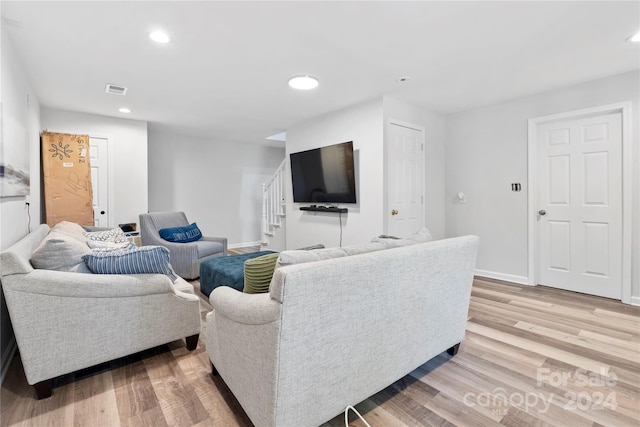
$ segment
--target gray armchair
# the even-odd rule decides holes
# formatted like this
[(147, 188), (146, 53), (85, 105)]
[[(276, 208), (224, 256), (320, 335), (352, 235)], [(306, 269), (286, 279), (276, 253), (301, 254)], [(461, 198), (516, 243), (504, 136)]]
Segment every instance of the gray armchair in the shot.
[(200, 263), (208, 259), (227, 255), (227, 238), (215, 237), (204, 237), (197, 241), (186, 243), (177, 243), (166, 241), (160, 237), (159, 230), (172, 227), (184, 227), (190, 224), (183, 212), (155, 212), (139, 215), (141, 239), (143, 245), (155, 245), (167, 247), (170, 252), (170, 261), (176, 274), (186, 279), (195, 279), (199, 277)]

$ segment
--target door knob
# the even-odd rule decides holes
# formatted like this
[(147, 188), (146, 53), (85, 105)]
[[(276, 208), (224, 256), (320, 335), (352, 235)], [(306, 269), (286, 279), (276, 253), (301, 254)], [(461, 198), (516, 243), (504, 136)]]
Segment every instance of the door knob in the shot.
[(103, 215), (105, 214), (105, 211), (103, 210), (99, 213)]
[(539, 210), (538, 214), (542, 216), (546, 215), (546, 211), (544, 210)]
[(391, 211), (391, 215), (397, 215), (398, 213), (398, 211), (394, 209)]

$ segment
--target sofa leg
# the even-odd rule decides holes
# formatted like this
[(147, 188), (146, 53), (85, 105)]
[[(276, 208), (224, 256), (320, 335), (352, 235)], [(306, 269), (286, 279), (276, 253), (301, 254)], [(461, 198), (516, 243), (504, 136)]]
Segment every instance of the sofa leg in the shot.
[(52, 391), (53, 379), (48, 379), (34, 384), (34, 386), (38, 400), (48, 398), (52, 396)]
[(211, 368), (212, 376), (218, 376), (219, 374), (217, 370), (213, 364), (212, 362), (211, 364)]
[(192, 351), (196, 349), (198, 343), (199, 335), (200, 334), (196, 334), (185, 338), (186, 344), (186, 346), (187, 350)]
[(460, 343), (459, 343), (455, 345), (446, 350), (449, 355), (454, 356), (457, 354), (460, 346)]

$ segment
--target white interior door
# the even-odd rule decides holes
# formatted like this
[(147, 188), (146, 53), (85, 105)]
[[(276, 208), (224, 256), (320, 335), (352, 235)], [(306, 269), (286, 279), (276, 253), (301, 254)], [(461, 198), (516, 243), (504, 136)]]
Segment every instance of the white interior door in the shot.
[(595, 295), (618, 299), (622, 297), (622, 117), (619, 112), (591, 117), (558, 121), (539, 125), (537, 134), (539, 190), (538, 194), (539, 266), (538, 283), (544, 285)]
[(108, 227), (110, 223), (109, 218), (109, 203), (108, 150), (108, 141), (106, 138), (90, 137), (90, 155), (91, 179), (93, 194), (93, 198), (94, 220), (95, 226)]
[(390, 122), (387, 127), (386, 155), (387, 161), (387, 210), (385, 214), (387, 234), (402, 237), (409, 237), (424, 226), (423, 204), (424, 200), (424, 156), (423, 152), (424, 138), (424, 132), (420, 130)]

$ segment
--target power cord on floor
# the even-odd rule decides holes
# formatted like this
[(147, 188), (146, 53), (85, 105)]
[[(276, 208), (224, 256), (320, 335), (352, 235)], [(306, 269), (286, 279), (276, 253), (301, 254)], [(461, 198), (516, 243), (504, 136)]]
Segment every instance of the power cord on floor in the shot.
[(358, 411), (352, 406), (347, 406), (345, 410), (345, 427), (349, 427), (348, 415), (348, 411), (351, 409), (360, 419), (367, 427), (371, 427)]

